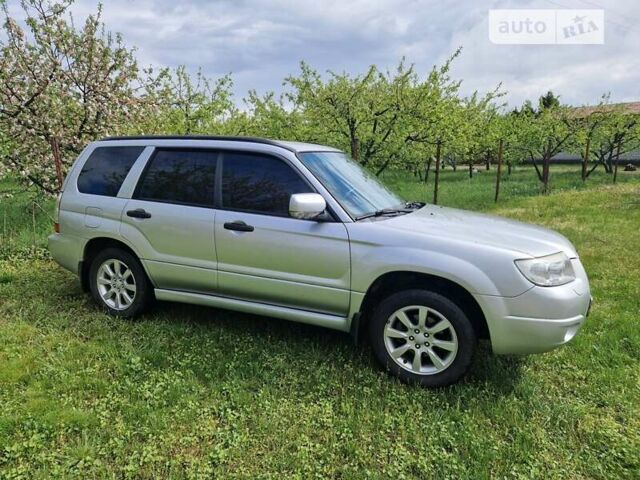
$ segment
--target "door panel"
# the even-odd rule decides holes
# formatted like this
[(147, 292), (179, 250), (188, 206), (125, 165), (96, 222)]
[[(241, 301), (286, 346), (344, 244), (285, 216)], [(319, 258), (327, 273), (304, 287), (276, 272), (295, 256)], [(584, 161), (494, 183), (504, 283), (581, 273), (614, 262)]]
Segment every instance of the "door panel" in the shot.
[(184, 290), (207, 293), (216, 290), (216, 258), (214, 238), (214, 224), (215, 218), (214, 201), (215, 177), (219, 156), (218, 152), (205, 149), (167, 148), (157, 148), (147, 163), (133, 194), (133, 199), (128, 201), (122, 214), (121, 234), (136, 246), (154, 282), (159, 288)]
[(224, 284), (226, 295), (238, 298), (251, 299), (267, 303), (333, 314), (344, 314), (348, 309), (350, 296), (348, 290), (320, 286), (297, 282), (285, 281), (243, 274), (239, 274), (222, 271), (219, 274), (219, 281)]
[[(347, 313), (349, 306), (350, 265), (349, 245), (346, 227), (341, 223), (315, 222), (290, 218), (249, 213), (218, 210), (216, 214), (215, 234), (218, 259), (218, 288), (221, 293), (240, 298), (337, 314)], [(251, 232), (225, 228), (225, 223), (241, 222), (254, 228)]]
[[(214, 242), (215, 209), (180, 205), (133, 199), (128, 201), (122, 214), (121, 233), (131, 244), (135, 245), (156, 285), (160, 288), (185, 290), (201, 292), (213, 292), (216, 288), (216, 271), (217, 261)], [(140, 209), (151, 215), (149, 218), (130, 217), (127, 213)]]

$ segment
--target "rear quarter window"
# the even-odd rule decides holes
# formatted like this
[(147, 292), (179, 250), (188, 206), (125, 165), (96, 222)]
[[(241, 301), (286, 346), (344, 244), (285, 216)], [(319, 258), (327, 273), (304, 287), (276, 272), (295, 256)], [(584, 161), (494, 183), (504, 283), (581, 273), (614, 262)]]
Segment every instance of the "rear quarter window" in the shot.
[(116, 196), (124, 180), (132, 166), (144, 149), (144, 147), (99, 147), (94, 150), (84, 164), (77, 181), (78, 190), (83, 193), (106, 196)]

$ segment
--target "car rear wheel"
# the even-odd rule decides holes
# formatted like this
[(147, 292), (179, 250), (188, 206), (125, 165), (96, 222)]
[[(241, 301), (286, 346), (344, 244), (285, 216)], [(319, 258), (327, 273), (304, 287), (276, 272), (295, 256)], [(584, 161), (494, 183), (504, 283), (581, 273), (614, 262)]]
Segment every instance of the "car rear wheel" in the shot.
[(393, 294), (382, 301), (375, 310), (369, 326), (370, 339), (376, 357), (383, 367), (403, 381), (431, 387), (445, 386), (457, 381), (466, 373), (471, 362), (476, 342), (475, 332), (464, 312), (452, 301), (440, 294), (425, 290), (409, 290)]
[(126, 251), (116, 248), (108, 248), (96, 255), (91, 264), (90, 271), (90, 285), (92, 295), (97, 303), (112, 315), (129, 318), (139, 315), (146, 309), (153, 296), (152, 289), (145, 272), (137, 258)]

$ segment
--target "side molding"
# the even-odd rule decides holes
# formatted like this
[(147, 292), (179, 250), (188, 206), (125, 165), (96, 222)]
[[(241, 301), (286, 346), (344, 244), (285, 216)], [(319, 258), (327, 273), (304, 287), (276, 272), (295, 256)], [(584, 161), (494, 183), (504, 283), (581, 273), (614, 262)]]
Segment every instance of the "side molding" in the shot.
[(226, 309), (247, 313), (272, 317), (324, 327), (345, 332), (349, 332), (349, 323), (348, 318), (339, 316), (261, 303), (247, 301), (233, 298), (163, 289), (155, 289), (155, 295), (157, 300), (194, 304)]

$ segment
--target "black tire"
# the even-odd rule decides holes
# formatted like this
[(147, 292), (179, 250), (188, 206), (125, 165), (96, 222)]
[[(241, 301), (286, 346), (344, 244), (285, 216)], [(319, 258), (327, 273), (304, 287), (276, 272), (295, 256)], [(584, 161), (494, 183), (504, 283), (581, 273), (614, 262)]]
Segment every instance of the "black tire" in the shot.
[[(391, 295), (382, 300), (375, 309), (369, 323), (369, 335), (373, 351), (380, 364), (390, 373), (406, 383), (414, 383), (429, 387), (441, 387), (457, 382), (467, 371), (471, 363), (476, 344), (476, 337), (473, 327), (463, 311), (452, 301), (440, 294), (425, 290), (405, 290)], [(399, 333), (413, 336), (399, 339), (391, 338), (385, 335), (385, 328), (390, 327), (399, 331), (404, 324), (398, 317), (390, 318), (396, 311), (413, 306), (427, 307), (429, 310), (423, 331), (413, 334), (421, 328), (413, 323), (418, 321), (418, 310), (408, 309), (406, 313), (413, 327)], [(434, 328), (443, 318), (451, 326), (442, 332), (428, 333), (428, 328)], [(388, 349), (407, 352), (397, 361), (391, 356)], [(421, 356), (418, 364), (420, 373), (416, 373), (416, 369), (412, 367), (412, 360), (417, 353)], [(457, 342), (455, 353), (438, 347), (446, 342), (449, 348)], [(441, 356), (447, 359), (438, 368), (435, 363)], [(439, 357), (434, 360), (433, 353)], [(428, 372), (422, 369), (432, 369)]]
[[(137, 258), (129, 252), (118, 248), (112, 247), (104, 250), (97, 254), (93, 259), (90, 266), (89, 276), (90, 288), (91, 294), (98, 305), (111, 315), (126, 318), (133, 318), (143, 313), (154, 299), (153, 288), (142, 266)], [(135, 290), (131, 303), (125, 307), (120, 303), (119, 308), (115, 308), (104, 300), (99, 290), (98, 279), (100, 267), (109, 260), (117, 260), (126, 266), (131, 272), (131, 277), (127, 281), (129, 285), (133, 282), (135, 286)], [(131, 297), (132, 291), (125, 292)]]

